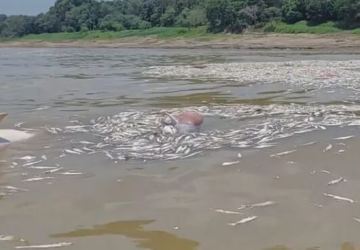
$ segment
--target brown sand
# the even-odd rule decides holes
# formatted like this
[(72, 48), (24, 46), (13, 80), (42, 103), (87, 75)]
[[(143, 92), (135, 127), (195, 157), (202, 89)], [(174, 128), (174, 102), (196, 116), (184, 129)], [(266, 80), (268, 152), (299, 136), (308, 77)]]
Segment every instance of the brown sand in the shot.
[(347, 50), (355, 51), (360, 48), (360, 38), (358, 35), (346, 34), (328, 34), (324, 35), (306, 34), (274, 34), (252, 33), (237, 36), (231, 35), (224, 35), (221, 39), (217, 38), (209, 40), (201, 39), (186, 39), (182, 38), (172, 39), (159, 39), (152, 37), (131, 37), (119, 39), (107, 40), (84, 40), (56, 42), (38, 41), (17, 41), (0, 43), (0, 47), (28, 47), (32, 48), (53, 47), (74, 47), (97, 48), (222, 48), (245, 49), (305, 49), (328, 50), (346, 51)]

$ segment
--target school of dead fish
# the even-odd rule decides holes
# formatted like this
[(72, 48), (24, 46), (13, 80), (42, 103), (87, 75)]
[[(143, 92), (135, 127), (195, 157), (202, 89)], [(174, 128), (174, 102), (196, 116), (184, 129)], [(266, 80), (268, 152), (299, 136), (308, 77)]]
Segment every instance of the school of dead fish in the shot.
[[(131, 159), (152, 160), (160, 159), (167, 160), (183, 159), (194, 156), (208, 150), (212, 150), (226, 147), (243, 148), (264, 148), (276, 145), (276, 140), (316, 130), (324, 130), (331, 126), (360, 126), (359, 116), (360, 106), (356, 105), (276, 105), (266, 106), (248, 105), (236, 105), (192, 107), (188, 108), (200, 112), (206, 117), (216, 117), (233, 121), (238, 121), (233, 129), (223, 129), (203, 130), (197, 133), (183, 134), (178, 134), (173, 131), (162, 128), (160, 120), (165, 112), (171, 113), (184, 111), (180, 109), (176, 109), (145, 111), (134, 110), (120, 113), (113, 116), (100, 116), (88, 122), (75, 121), (76, 125), (70, 125), (63, 128), (49, 127), (44, 128), (51, 134), (63, 136), (84, 133), (91, 135), (92, 139), (80, 139), (69, 148), (64, 149), (59, 158), (74, 155), (95, 154), (100, 153), (115, 162)], [(208, 64), (203, 67), (183, 66), (172, 66), (152, 67), (145, 73), (152, 76), (206, 79), (224, 79), (237, 81), (246, 84), (254, 82), (280, 82), (284, 81), (305, 87), (315, 86), (322, 88), (341, 83), (344, 87), (356, 91), (360, 91), (356, 88), (360, 74), (356, 69), (360, 67), (360, 61), (336, 61), (332, 62), (324, 61), (300, 61), (296, 62)], [(59, 166), (50, 166), (42, 165), (47, 159), (46, 154), (40, 157), (32, 156), (25, 156), (17, 159), (11, 163), (12, 168), (18, 166), (41, 171), (39, 175), (23, 179), (24, 182), (29, 182), (55, 179), (48, 174), (77, 175), (84, 174), (71, 170), (67, 171)], [(41, 245), (17, 246), (16, 249), (51, 248), (70, 246), (70, 242), (63, 242), (53, 244)], [(0, 196), (28, 190), (11, 186), (0, 186)], [(277, 204), (273, 201), (239, 206), (237, 210), (265, 207)], [(356, 201), (350, 198), (328, 193), (322, 193), (325, 197), (354, 204)], [(259, 218), (253, 215), (227, 224), (235, 226), (251, 222)], [(215, 209), (217, 213), (233, 215), (239, 215), (244, 213), (238, 211)], [(329, 181), (328, 185), (335, 185), (347, 181), (343, 176)], [(269, 157), (281, 157), (292, 153), (297, 150), (290, 150), (271, 155)], [(240, 160), (223, 162), (222, 166), (238, 165)], [(12, 236), (0, 235), (0, 241), (13, 240)], [(352, 135), (334, 138), (338, 141), (350, 139)], [(333, 145), (329, 144), (323, 149), (324, 153), (333, 149)], [(20, 127), (24, 123), (18, 123), (15, 127)], [(355, 221), (360, 222), (359, 218), (353, 217)], [(238, 159), (243, 156), (239, 152)], [(346, 81), (341, 80), (347, 75)]]
[[(115, 162), (132, 159), (145, 160), (172, 160), (188, 158), (200, 154), (205, 151), (223, 148), (263, 148), (275, 146), (278, 139), (290, 137), (294, 135), (317, 130), (324, 130), (332, 126), (357, 126), (359, 122), (358, 112), (360, 112), (360, 106), (354, 105), (350, 106), (342, 105), (301, 105), (297, 104), (285, 105), (274, 105), (265, 106), (251, 105), (207, 106), (187, 108), (200, 112), (205, 116), (205, 120), (210, 117), (227, 120), (235, 125), (230, 129), (203, 129), (198, 132), (181, 134), (164, 130), (161, 121), (165, 112), (172, 113), (184, 111), (186, 109), (174, 109), (141, 111), (137, 110), (122, 112), (112, 116), (100, 116), (88, 122), (76, 121), (78, 125), (72, 125), (61, 128), (45, 128), (49, 133), (60, 136), (85, 134), (85, 136), (76, 136), (79, 140), (72, 139), (71, 147), (64, 149), (59, 156), (61, 158), (69, 155), (102, 154), (109, 159)], [(224, 166), (236, 165), (238, 161), (224, 162)], [(276, 157), (294, 152), (290, 151), (271, 156)], [(323, 152), (331, 150), (331, 143)], [(340, 141), (351, 137), (335, 138)]]
[(200, 67), (191, 65), (161, 66), (154, 66), (145, 71), (145, 75), (156, 77), (166, 77), (174, 79), (220, 80), (235, 81), (241, 84), (263, 83), (264, 84), (277, 82), (289, 84), (293, 86), (300, 86), (303, 88), (327, 88), (335, 85), (344, 87), (353, 91), (360, 91), (358, 87), (358, 79), (360, 79), (360, 60), (335, 61), (317, 60), (305, 60), (301, 61), (269, 62), (251, 62), (229, 63), (221, 63), (205, 64)]

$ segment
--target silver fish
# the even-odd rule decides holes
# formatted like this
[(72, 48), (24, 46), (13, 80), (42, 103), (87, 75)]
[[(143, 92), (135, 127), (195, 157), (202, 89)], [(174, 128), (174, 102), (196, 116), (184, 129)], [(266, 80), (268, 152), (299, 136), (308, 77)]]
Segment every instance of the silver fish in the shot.
[(246, 218), (245, 218), (238, 221), (232, 223), (228, 223), (228, 225), (232, 226), (236, 226), (240, 224), (243, 224), (253, 221), (259, 217), (257, 216), (251, 216)]

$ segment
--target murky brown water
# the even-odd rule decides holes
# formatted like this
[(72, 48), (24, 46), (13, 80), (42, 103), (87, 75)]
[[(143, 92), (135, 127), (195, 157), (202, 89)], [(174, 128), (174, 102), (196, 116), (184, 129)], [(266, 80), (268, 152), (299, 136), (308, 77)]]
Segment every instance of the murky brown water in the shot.
[[(2, 128), (17, 128), (35, 133), (35, 137), (23, 143), (14, 144), (0, 155), (0, 250), (37, 245), (79, 250), (112, 249), (188, 250), (249, 249), (359, 249), (360, 212), (359, 205), (360, 172), (358, 168), (360, 142), (358, 101), (360, 84), (357, 67), (360, 57), (356, 54), (323, 54), (282, 51), (111, 49), (0, 49), (0, 112), (9, 112), (9, 117), (1, 123)], [(155, 128), (154, 123), (159, 110), (182, 110), (189, 107), (201, 110), (206, 116), (202, 132), (189, 138), (165, 138), (160, 146), (147, 138)], [(271, 71), (272, 61), (278, 77), (261, 78), (266, 69)], [(243, 77), (236, 75), (237, 68), (247, 70)], [(188, 153), (175, 150), (184, 145), (190, 149)], [(174, 146), (167, 151), (163, 150), (162, 145)], [(178, 66), (168, 72), (166, 66)], [(311, 67), (314, 74), (305, 73)], [(122, 129), (120, 134), (113, 128)], [(301, 60), (301, 65), (292, 64)]]

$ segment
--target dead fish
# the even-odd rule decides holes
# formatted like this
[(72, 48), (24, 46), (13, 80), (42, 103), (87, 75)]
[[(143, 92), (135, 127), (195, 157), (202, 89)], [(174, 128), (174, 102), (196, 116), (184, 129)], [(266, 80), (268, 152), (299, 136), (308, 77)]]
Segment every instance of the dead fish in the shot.
[(354, 203), (355, 201), (349, 198), (345, 197), (343, 197), (331, 194), (325, 193), (323, 193), (324, 196), (332, 198), (338, 200), (345, 201), (350, 203)]
[(84, 173), (78, 172), (65, 172), (61, 173), (61, 175), (81, 175)]
[(326, 152), (332, 149), (334, 147), (332, 146), (334, 145), (330, 144), (322, 151), (325, 152)]
[(15, 240), (15, 236), (7, 235), (0, 235), (0, 241), (11, 241)]
[(94, 142), (86, 141), (83, 140), (83, 141), (78, 142), (81, 144), (90, 145), (94, 145), (95, 143)]
[(14, 127), (19, 128), (24, 124), (24, 122), (21, 122), (14, 124)]
[(273, 147), (276, 145), (274, 144), (263, 144), (255, 146), (255, 148), (259, 149)]
[(303, 146), (308, 146), (316, 144), (316, 142), (314, 141), (313, 141), (300, 145)]
[(321, 170), (320, 173), (331, 174), (331, 172), (327, 170)]
[(226, 210), (220, 209), (216, 209), (215, 212), (226, 214), (242, 214), (242, 213), (235, 211)]
[(345, 140), (355, 137), (352, 135), (348, 136), (346, 136), (334, 138), (334, 140)]
[(277, 203), (273, 201), (264, 201), (266, 202), (257, 203), (249, 205), (250, 208), (259, 207), (263, 207), (273, 205)]
[(55, 169), (57, 167), (45, 166), (31, 166), (28, 168), (32, 169), (45, 170), (51, 169)]
[(224, 162), (223, 161), (222, 166), (230, 166), (235, 165), (240, 163), (240, 161), (235, 161), (231, 162)]
[(54, 134), (59, 134), (57, 133), (62, 132), (62, 129), (58, 128), (51, 128), (45, 127), (45, 128), (49, 133)]
[(339, 179), (330, 180), (332, 181), (328, 182), (328, 185), (333, 185), (337, 184), (341, 182), (346, 182), (346, 179), (342, 177), (337, 178)]
[(31, 178), (23, 180), (25, 182), (30, 182), (43, 180), (50, 179), (54, 179), (54, 177), (33, 177), (35, 178)]
[(70, 242), (59, 242), (61, 243), (48, 244), (40, 245), (36, 245), (20, 246), (16, 246), (15, 249), (39, 249), (56, 248), (70, 246), (73, 244)]
[(360, 223), (360, 219), (359, 218), (353, 217), (353, 218), (355, 221)]
[(81, 154), (86, 152), (84, 152), (84, 151), (78, 148), (73, 148), (72, 150)]
[(243, 224), (253, 221), (259, 217), (257, 216), (251, 216), (240, 220), (236, 222), (230, 223), (227, 224), (231, 226), (236, 226), (240, 224)]
[(296, 151), (297, 150), (289, 150), (291, 151), (286, 151), (270, 155), (270, 157), (277, 157), (290, 154)]
[(71, 154), (75, 154), (79, 155), (82, 153), (68, 149), (63, 150), (67, 153)]
[(57, 172), (63, 169), (63, 167), (58, 167), (60, 168), (57, 168), (45, 171), (46, 174), (53, 173)]
[(108, 158), (112, 160), (115, 158), (107, 151), (103, 151)]
[(11, 192), (17, 192), (21, 191), (22, 192), (26, 192), (30, 190), (25, 189), (12, 186), (5, 186), (4, 188)]
[(29, 156), (24, 156), (18, 159), (21, 159), (19, 160), (30, 161), (36, 159), (36, 157), (35, 156), (27, 155)]
[(42, 160), (38, 160), (40, 161), (31, 162), (21, 165), (24, 167), (31, 166), (42, 162)]

